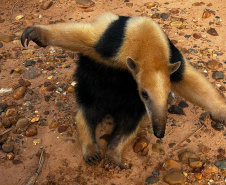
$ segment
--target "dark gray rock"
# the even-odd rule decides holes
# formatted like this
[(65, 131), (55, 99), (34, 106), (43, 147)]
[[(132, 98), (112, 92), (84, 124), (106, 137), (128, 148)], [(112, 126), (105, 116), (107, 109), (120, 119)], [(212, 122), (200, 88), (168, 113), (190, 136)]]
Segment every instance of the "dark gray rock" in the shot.
[(159, 180), (159, 178), (155, 176), (150, 176), (146, 178), (146, 182), (149, 184), (154, 184), (158, 182)]

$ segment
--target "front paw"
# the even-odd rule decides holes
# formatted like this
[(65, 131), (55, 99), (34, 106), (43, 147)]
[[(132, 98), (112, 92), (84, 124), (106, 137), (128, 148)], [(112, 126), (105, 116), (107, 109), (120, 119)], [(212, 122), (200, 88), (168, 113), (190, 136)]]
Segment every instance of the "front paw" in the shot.
[(225, 125), (223, 126), (226, 126), (226, 111), (224, 111), (218, 114), (212, 114), (210, 115), (212, 120), (216, 122), (219, 122)]
[(86, 162), (87, 163), (91, 166), (95, 165), (101, 161), (101, 158), (99, 149), (97, 145), (95, 144), (89, 144), (91, 145), (83, 146), (82, 151), (83, 149), (83, 155), (84, 159)]
[(120, 170), (124, 169), (124, 167), (121, 162), (121, 157), (119, 153), (115, 151), (107, 151), (105, 155), (105, 162), (104, 167), (106, 170), (113, 169), (117, 167), (121, 168), (120, 169)]
[(41, 27), (37, 26), (30, 26), (32, 27), (27, 27), (24, 31), (21, 37), (21, 43), (23, 46), (24, 47), (25, 40), (27, 39), (26, 45), (28, 46), (30, 41), (32, 40), (34, 42), (39, 46), (41, 47), (45, 47), (47, 46), (46, 41), (46, 39), (44, 35), (43, 30)]

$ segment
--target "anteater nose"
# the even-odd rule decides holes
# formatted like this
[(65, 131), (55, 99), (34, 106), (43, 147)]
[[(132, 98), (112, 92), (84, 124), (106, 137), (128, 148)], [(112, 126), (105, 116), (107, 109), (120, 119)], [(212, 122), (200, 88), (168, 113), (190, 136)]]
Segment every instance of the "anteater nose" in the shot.
[(158, 131), (153, 134), (158, 138), (163, 138), (165, 133), (166, 132)]

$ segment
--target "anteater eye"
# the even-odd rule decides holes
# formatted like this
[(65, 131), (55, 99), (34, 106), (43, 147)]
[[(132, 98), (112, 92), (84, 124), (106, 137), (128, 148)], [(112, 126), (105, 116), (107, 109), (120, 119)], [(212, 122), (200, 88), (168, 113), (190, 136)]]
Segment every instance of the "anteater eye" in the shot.
[(141, 95), (145, 100), (149, 99), (148, 93), (144, 90), (141, 91)]

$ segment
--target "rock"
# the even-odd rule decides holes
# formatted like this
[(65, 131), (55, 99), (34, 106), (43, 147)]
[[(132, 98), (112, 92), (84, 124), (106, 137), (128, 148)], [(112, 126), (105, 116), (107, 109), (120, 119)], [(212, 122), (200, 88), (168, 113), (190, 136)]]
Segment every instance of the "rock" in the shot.
[(40, 117), (36, 116), (38, 117), (35, 117), (31, 119), (31, 123), (38, 122), (40, 119)]
[(20, 68), (15, 68), (14, 71), (16, 73), (21, 73), (22, 71), (22, 69)]
[(8, 142), (10, 143), (5, 143), (2, 145), (2, 149), (5, 153), (9, 153), (13, 151), (14, 147), (14, 143), (12, 142)]
[(51, 84), (52, 85), (48, 85), (46, 90), (49, 91), (53, 91), (57, 89), (57, 87), (55, 85)]
[(7, 128), (11, 126), (11, 124), (10, 120), (6, 117), (2, 117), (2, 123), (5, 128)]
[(202, 178), (202, 174), (201, 173), (197, 173), (196, 172), (195, 177), (197, 180), (201, 180)]
[(147, 177), (145, 181), (146, 181), (147, 184), (154, 184), (158, 182), (159, 180), (159, 178), (154, 176), (151, 176)]
[(198, 159), (197, 155), (195, 153), (187, 151), (184, 152), (179, 155), (179, 157), (180, 161), (184, 163), (188, 163), (190, 161), (187, 161), (191, 158), (196, 159)]
[(60, 125), (58, 127), (58, 132), (61, 133), (66, 131), (68, 127), (68, 125), (64, 124)]
[(165, 155), (165, 151), (157, 144), (153, 144), (152, 147), (152, 151), (155, 152), (159, 153), (161, 155)]
[(164, 167), (166, 170), (167, 171), (171, 169), (181, 170), (181, 164), (173, 160), (168, 160), (164, 163)]
[(218, 131), (220, 131), (224, 130), (224, 124), (219, 122), (216, 122), (212, 121), (211, 124), (212, 128), (213, 128)]
[(37, 127), (36, 126), (32, 126), (30, 127), (26, 130), (25, 134), (27, 137), (31, 137), (37, 135)]
[(188, 104), (184, 101), (180, 101), (178, 105), (179, 107), (183, 108), (187, 108), (188, 106)]
[(138, 139), (135, 143), (133, 147), (134, 152), (137, 153), (142, 151), (148, 146), (149, 142), (149, 141), (146, 137), (142, 137)]
[(1, 113), (5, 111), (7, 109), (7, 105), (4, 103), (0, 103), (0, 116), (1, 114)]
[(0, 41), (2, 41), (8, 43), (12, 41), (13, 40), (13, 36), (6, 35), (2, 33), (0, 33)]
[(1, 41), (0, 43), (0, 48), (4, 47), (3, 46), (3, 43)]
[(160, 173), (157, 171), (153, 171), (152, 174), (152, 175), (156, 176), (159, 176)]
[(212, 74), (212, 78), (215, 79), (224, 79), (224, 73), (220, 71), (214, 71)]
[(29, 55), (30, 56), (34, 54), (34, 51), (30, 49), (26, 49), (28, 50), (23, 50), (20, 52), (24, 55)]
[(57, 127), (58, 127), (59, 123), (59, 122), (56, 121), (54, 122), (49, 125), (49, 129), (53, 129)]
[(206, 10), (203, 12), (202, 18), (205, 19), (210, 17), (211, 16), (211, 12)]
[(71, 87), (68, 87), (67, 91), (70, 93), (74, 93), (74, 87), (70, 86)]
[(31, 85), (31, 82), (28, 81), (21, 78), (18, 80), (18, 83), (22, 86), (27, 87)]
[(200, 39), (202, 37), (200, 33), (194, 33), (193, 36), (195, 39)]
[(24, 65), (26, 66), (24, 67), (33, 66), (37, 63), (35, 61), (31, 60), (27, 60)]
[(12, 109), (8, 109), (6, 112), (6, 116), (9, 117), (17, 114), (17, 112), (13, 107)]
[(203, 166), (203, 162), (197, 159), (193, 158), (189, 158), (189, 166), (192, 168), (201, 168)]
[(175, 105), (172, 105), (168, 110), (168, 112), (172, 114), (185, 115), (184, 111), (179, 107)]
[(209, 69), (217, 70), (218, 69), (222, 67), (223, 65), (219, 62), (215, 60), (210, 60), (212, 61), (208, 61), (206, 65)]
[(185, 178), (182, 172), (173, 172), (168, 174), (164, 177), (164, 181), (169, 184), (172, 185), (179, 184), (183, 184), (185, 180)]
[(214, 163), (216, 164), (214, 164), (217, 168), (225, 170), (226, 168), (226, 160), (222, 160), (224, 161), (218, 161)]
[(7, 158), (10, 160), (13, 160), (14, 158), (14, 154), (10, 152), (10, 153), (7, 154)]
[(96, 3), (91, 0), (76, 0), (76, 4), (80, 5), (82, 8), (86, 8), (91, 7), (95, 5), (95, 4)]
[(28, 20), (32, 20), (34, 18), (33, 15), (27, 15), (26, 18)]
[(160, 14), (159, 13), (155, 13), (150, 17), (153, 19), (159, 19), (160, 18)]
[(161, 13), (160, 17), (164, 20), (168, 19), (168, 14), (166, 13)]
[(221, 148), (219, 148), (218, 151), (219, 155), (225, 155), (225, 149)]
[(23, 163), (22, 162), (21, 160), (17, 159), (13, 159), (12, 163), (16, 165), (19, 164)]
[(218, 36), (218, 34), (216, 30), (214, 29), (216, 28), (211, 28), (207, 30), (207, 33), (213, 36)]
[(42, 10), (46, 10), (50, 8), (53, 4), (53, 2), (49, 0), (50, 1), (46, 1), (42, 3), (41, 8)]
[(151, 9), (151, 8), (156, 6), (157, 4), (153, 2), (148, 2), (143, 5), (145, 6), (149, 9)]
[(25, 103), (27, 101), (31, 101), (33, 99), (32, 94), (31, 96), (28, 92), (26, 95), (25, 93), (24, 99)]
[(16, 128), (21, 128), (19, 129), (26, 127), (29, 123), (28, 119), (26, 118), (21, 118), (17, 121), (16, 126)]
[(133, 7), (133, 3), (128, 3), (130, 2), (126, 3), (126, 7), (127, 6), (131, 8)]
[(169, 11), (174, 14), (180, 13), (179, 12), (179, 10), (177, 8), (173, 8)]
[(24, 97), (26, 91), (26, 87), (20, 87), (16, 89), (13, 94), (13, 98), (16, 100), (18, 100)]
[(171, 22), (170, 25), (170, 26), (174, 27), (178, 27), (182, 26), (183, 23), (180, 21), (173, 21), (175, 22)]
[(42, 71), (41, 73), (41, 70), (32, 68), (27, 68), (24, 73), (24, 78), (27, 79), (34, 79), (41, 75)]

